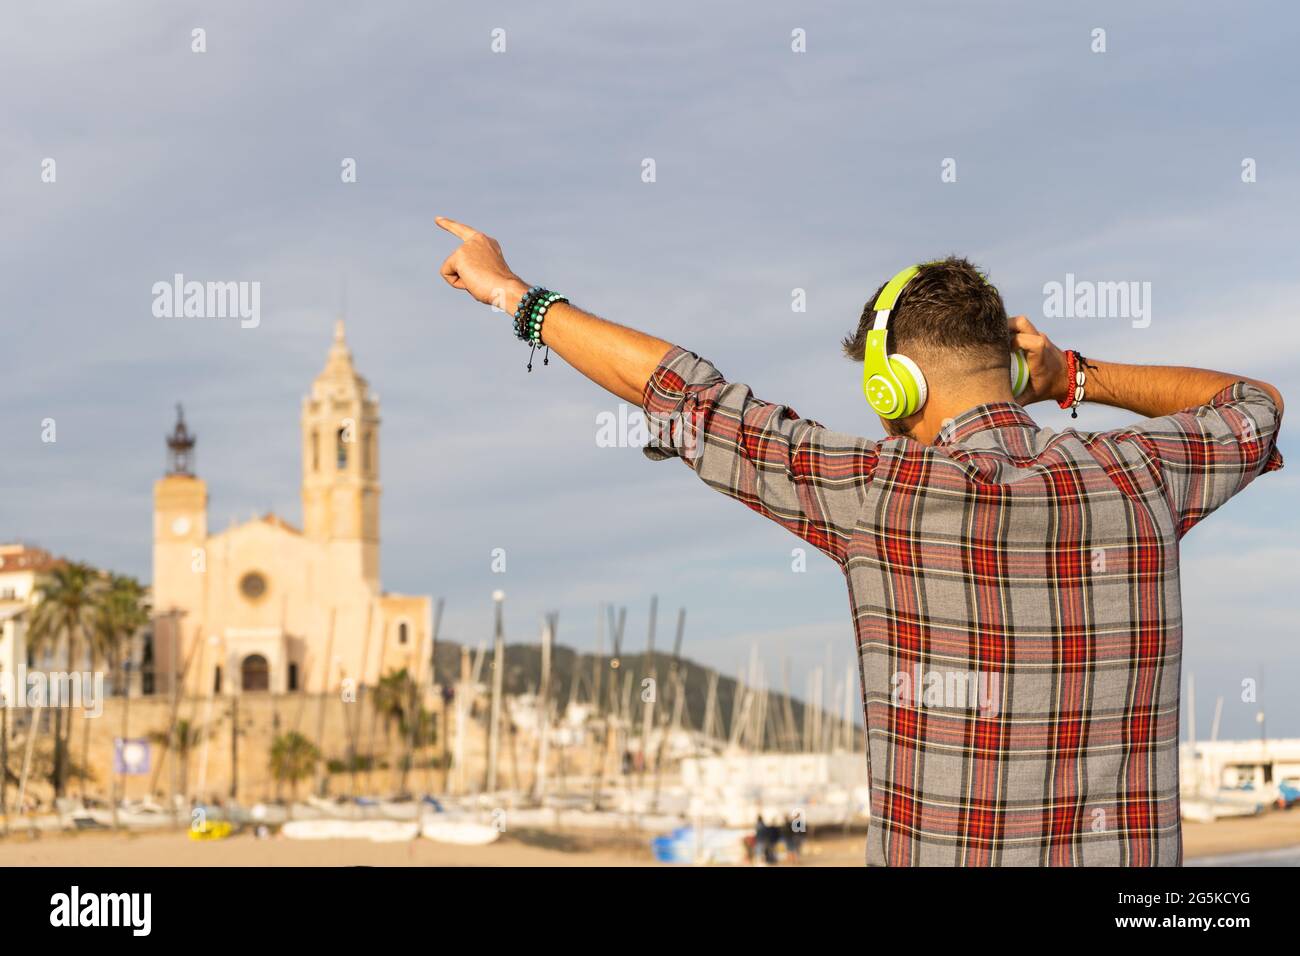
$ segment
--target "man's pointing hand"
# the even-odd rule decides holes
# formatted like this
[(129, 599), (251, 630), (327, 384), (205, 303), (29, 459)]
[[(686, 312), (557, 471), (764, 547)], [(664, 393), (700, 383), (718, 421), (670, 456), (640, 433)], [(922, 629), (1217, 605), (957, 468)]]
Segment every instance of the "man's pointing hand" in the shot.
[(440, 273), (452, 287), (464, 290), (480, 302), (494, 306), (507, 312), (513, 312), (528, 287), (509, 267), (496, 240), (450, 218), (435, 217), (436, 224), (461, 240), (461, 244), (442, 264)]

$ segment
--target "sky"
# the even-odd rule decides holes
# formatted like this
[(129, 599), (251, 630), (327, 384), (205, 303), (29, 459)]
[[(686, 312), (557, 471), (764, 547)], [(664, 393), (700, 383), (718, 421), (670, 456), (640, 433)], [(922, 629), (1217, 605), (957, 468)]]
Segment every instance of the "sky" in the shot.
[[(730, 378), (837, 430), (882, 435), (860, 394), (860, 371), (837, 350), (872, 290), (905, 264), (957, 252), (983, 266), (1006, 300), (1064, 345), (1107, 360), (1208, 366), (1272, 381), (1290, 396), (1299, 382), (1300, 131), (1294, 121), (1298, 11), (1287, 3), (902, 4), (733, 2), (372, 4), (135, 2), (124, 8), (54, 1), (0, 8), (0, 286), (3, 290), (0, 535), (149, 579), (152, 495), (177, 401), (185, 403), (215, 531), (269, 509), (299, 522), (299, 408), (342, 312), (356, 363), (381, 398), (384, 586), (446, 599), (442, 636), (476, 645), (489, 638), (491, 591), (506, 590), (508, 639), (534, 640), (544, 611), (560, 612), (558, 640), (591, 650), (601, 602), (628, 606), (628, 648), (644, 646), (651, 593), (659, 595), (661, 648), (680, 607), (688, 608), (684, 653), (734, 674), (756, 653), (770, 685), (803, 693), (816, 666), (842, 677), (854, 658), (847, 595), (836, 565), (810, 549), (805, 573), (791, 570), (796, 538), (703, 486), (683, 465), (597, 444), (597, 417), (619, 405), (558, 360), (529, 374), (507, 320), (443, 284), (437, 267), (455, 245), (432, 221), (447, 214), (497, 237), (516, 272), (605, 317), (649, 331), (709, 358)], [(1271, 736), (1300, 736), (1300, 656), (1295, 651), (1300, 477), (1287, 469), (1266, 476), (1187, 536), (1183, 550), (1186, 673), (1197, 676), (1197, 735), (1207, 737), (1215, 697), (1225, 697), (1220, 737), (1256, 737), (1261, 708)], [(155, 317), (153, 286), (179, 273), (192, 280), (260, 283), (261, 322)], [(1045, 284), (1081, 280), (1150, 283), (1150, 319), (1045, 317)], [(1078, 427), (1107, 429), (1132, 416), (1085, 406)], [(1064, 428), (1068, 413), (1035, 405), (1041, 425)], [(506, 572), (492, 572), (495, 548), (505, 549)]]

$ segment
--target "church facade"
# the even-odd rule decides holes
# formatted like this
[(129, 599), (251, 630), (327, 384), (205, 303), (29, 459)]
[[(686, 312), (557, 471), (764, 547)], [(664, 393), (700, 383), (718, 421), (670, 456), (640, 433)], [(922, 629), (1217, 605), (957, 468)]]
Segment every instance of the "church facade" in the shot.
[(207, 518), (207, 485), (194, 469), (195, 439), (180, 416), (168, 443), (168, 470), (154, 488), (152, 682), (155, 692), (168, 693), (174, 686), (186, 693), (334, 692), (350, 683), (374, 684), (382, 675), (405, 668), (411, 677), (427, 682), (432, 649), (431, 598), (387, 593), (380, 584), (380, 415), (365, 379), (356, 372), (340, 320), (324, 368), (303, 400), (301, 416), (302, 529), (271, 513), (210, 535)]

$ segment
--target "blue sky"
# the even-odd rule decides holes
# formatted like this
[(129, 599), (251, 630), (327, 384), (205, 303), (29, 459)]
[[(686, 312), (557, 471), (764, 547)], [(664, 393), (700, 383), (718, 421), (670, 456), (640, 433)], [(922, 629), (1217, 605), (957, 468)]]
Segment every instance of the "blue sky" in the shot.
[[(560, 610), (560, 640), (591, 648), (599, 601), (629, 604), (629, 642), (641, 645), (650, 593), (660, 594), (662, 644), (678, 605), (689, 608), (686, 653), (734, 672), (756, 645), (773, 682), (788, 657), (797, 691), (829, 652), (838, 675), (850, 664), (852, 641), (844, 584), (832, 562), (812, 553), (806, 574), (790, 572), (792, 536), (704, 488), (681, 465), (595, 445), (595, 416), (618, 405), (560, 363), (529, 375), (504, 319), (443, 286), (436, 269), (453, 244), (431, 221), (445, 213), (496, 235), (517, 271), (610, 318), (646, 329), (709, 357), (729, 376), (832, 427), (880, 435), (837, 344), (879, 282), (907, 263), (957, 251), (983, 265), (1009, 302), (1064, 344), (1107, 359), (1212, 366), (1272, 380), (1290, 395), (1298, 381), (1300, 139), (1294, 121), (1296, 10), (1286, 3), (1058, 5), (689, 3), (666, 1), (635, 11), (597, 3), (366, 4), (132, 3), (130, 15), (89, 2), (7, 6), (0, 14), (0, 282), (5, 292), (0, 538), (26, 538), (58, 552), (149, 577), (151, 494), (176, 400), (185, 402), (211, 498), (212, 528), (270, 509), (298, 521), (298, 402), (322, 364), (346, 283), (348, 333), (358, 365), (381, 396), (385, 585), (447, 598), (446, 636), (475, 643), (487, 637), (492, 588), (507, 590), (511, 639), (532, 638), (543, 610)], [(1190, 535), (1184, 549), (1186, 667), (1197, 674), (1202, 736), (1216, 695), (1225, 694), (1223, 736), (1251, 736), (1262, 704), (1271, 733), (1300, 736), (1295, 613), (1297, 476), (1270, 474)], [(262, 324), (153, 318), (151, 286), (179, 271), (189, 278), (261, 282)], [(1066, 277), (1152, 283), (1152, 324), (1141, 329), (1122, 319), (1043, 319), (1043, 285)], [(1121, 413), (1086, 407), (1079, 425), (1098, 429), (1126, 420)], [(1240, 702), (1241, 680), (1259, 681), (1261, 705)], [(1066, 413), (1038, 406), (1039, 422), (1063, 428)], [(490, 552), (506, 548), (507, 574), (491, 574)], [(339, 181), (344, 157), (357, 159), (357, 183)], [(192, 28), (207, 30), (207, 53), (191, 53)], [(57, 443), (40, 442), (41, 420), (57, 420)], [(57, 183), (41, 183), (43, 158), (57, 160)], [(807, 290), (807, 312), (791, 312), (791, 289)], [(957, 182), (940, 182), (940, 163), (956, 159)], [(1245, 157), (1257, 161), (1258, 182), (1240, 181)], [(793, 29), (806, 30), (807, 53), (790, 51)], [(491, 52), (493, 29), (505, 29), (506, 52)], [(657, 181), (641, 182), (644, 158), (655, 159)], [(1091, 52), (1096, 27), (1106, 29), (1106, 53)]]

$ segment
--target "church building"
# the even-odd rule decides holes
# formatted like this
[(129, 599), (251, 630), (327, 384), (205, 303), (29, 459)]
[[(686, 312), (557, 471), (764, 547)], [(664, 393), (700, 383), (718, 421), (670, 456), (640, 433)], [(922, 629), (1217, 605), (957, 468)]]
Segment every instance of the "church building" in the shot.
[(365, 379), (355, 371), (340, 320), (324, 368), (303, 400), (301, 417), (302, 529), (273, 513), (209, 534), (207, 486), (194, 467), (195, 438), (180, 415), (168, 442), (168, 469), (154, 489), (152, 686), (155, 693), (170, 693), (174, 680), (185, 693), (336, 692), (345, 682), (373, 684), (388, 672), (405, 668), (411, 677), (427, 681), (431, 633), (431, 598), (385, 593), (380, 584), (380, 411)]

